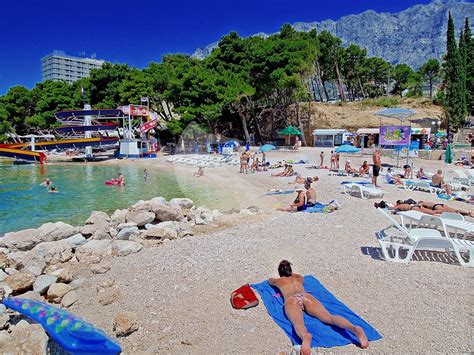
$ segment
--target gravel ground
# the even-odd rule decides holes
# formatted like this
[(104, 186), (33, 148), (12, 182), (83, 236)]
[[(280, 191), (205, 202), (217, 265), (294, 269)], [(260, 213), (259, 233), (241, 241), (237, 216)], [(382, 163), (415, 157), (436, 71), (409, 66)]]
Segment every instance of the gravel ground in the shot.
[[(321, 179), (315, 186), (323, 203), (335, 198), (342, 204), (342, 209), (330, 214), (294, 214), (272, 211), (275, 201), (287, 203), (293, 199), (292, 195), (262, 197), (267, 188), (288, 188), (287, 179), (269, 177), (269, 173), (238, 174), (235, 167), (215, 169), (201, 178), (200, 183), (213, 185), (219, 189), (228, 189), (228, 203), (238, 208), (256, 205), (262, 209), (258, 216), (240, 216), (226, 229), (167, 242), (126, 257), (107, 260), (112, 269), (104, 275), (90, 275), (85, 285), (78, 291), (80, 301), (70, 308), (75, 312), (111, 334), (114, 315), (125, 310), (138, 314), (140, 329), (136, 332), (119, 340), (126, 353), (148, 352), (155, 353), (273, 353), (291, 351), (291, 342), (268, 315), (263, 304), (246, 311), (233, 310), (229, 302), (230, 292), (245, 283), (259, 282), (276, 274), (276, 268), (280, 260), (285, 258), (293, 262), (296, 273), (315, 275), (338, 298), (373, 325), (385, 338), (370, 344), (369, 351), (389, 353), (472, 352), (472, 319), (473, 291), (472, 270), (460, 267), (448, 254), (431, 252), (416, 253), (415, 260), (406, 265), (383, 261), (374, 232), (388, 225), (373, 207), (373, 202), (341, 194), (338, 183), (348, 178), (329, 176), (327, 170), (307, 170), (299, 165), (298, 170), (306, 176), (318, 175)], [(387, 201), (408, 197), (433, 201), (441, 201), (428, 193), (404, 191), (396, 187), (383, 184)], [(105, 294), (97, 291), (95, 286), (113, 278), (116, 283), (105, 292), (117, 291), (111, 304), (103, 306), (98, 301)], [(354, 344), (340, 348), (316, 349), (322, 351), (361, 352)], [(297, 154), (316, 155), (315, 151), (299, 153), (274, 153), (273, 160), (288, 156), (297, 159)], [(441, 166), (440, 162), (423, 162), (427, 170)], [(175, 167), (182, 174), (191, 174), (195, 169)], [(463, 203), (451, 204), (466, 209), (473, 207)], [(160, 167), (160, 163), (148, 162), (150, 167)]]

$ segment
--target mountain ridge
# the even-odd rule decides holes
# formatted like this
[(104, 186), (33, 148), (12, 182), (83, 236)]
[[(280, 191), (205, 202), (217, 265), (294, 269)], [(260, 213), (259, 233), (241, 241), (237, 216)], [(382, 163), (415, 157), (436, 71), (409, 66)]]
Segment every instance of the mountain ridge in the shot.
[[(416, 69), (429, 59), (434, 58), (440, 59), (445, 50), (448, 12), (452, 13), (456, 29), (458, 30), (463, 27), (465, 17), (474, 18), (474, 3), (461, 0), (435, 0), (427, 4), (418, 4), (396, 13), (383, 12), (379, 13), (370, 9), (358, 14), (346, 15), (336, 20), (329, 19), (317, 22), (296, 22), (291, 26), (299, 31), (307, 31), (315, 29), (319, 32), (327, 30), (341, 39), (344, 46), (354, 43), (362, 47), (367, 48), (369, 56), (381, 57), (393, 64), (405, 63)], [(213, 49), (217, 47), (218, 42), (214, 42), (205, 47), (197, 49), (192, 56), (196, 58), (202, 59), (209, 55)], [(262, 32), (255, 35), (268, 36), (270, 35)]]

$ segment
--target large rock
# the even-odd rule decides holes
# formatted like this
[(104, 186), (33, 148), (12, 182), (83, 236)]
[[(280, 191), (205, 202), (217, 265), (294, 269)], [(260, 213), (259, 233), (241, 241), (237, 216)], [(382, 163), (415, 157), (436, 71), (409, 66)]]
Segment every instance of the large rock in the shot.
[(8, 323), (10, 317), (9, 316), (6, 312), (2, 312), (1, 314), (0, 312), (0, 330), (1, 330), (5, 329)]
[(172, 205), (176, 206), (180, 208), (189, 209), (193, 207), (194, 203), (191, 199), (187, 198), (174, 198), (169, 201), (171, 205)]
[(94, 224), (106, 222), (109, 222), (111, 218), (109, 217), (107, 213), (100, 211), (93, 211), (90, 216), (85, 222), (85, 224)]
[(136, 314), (129, 312), (122, 312), (124, 313), (117, 314), (114, 320), (113, 325), (113, 330), (117, 337), (126, 336), (138, 330), (138, 320)]
[(120, 256), (125, 256), (139, 251), (142, 249), (142, 245), (138, 243), (133, 241), (123, 240), (116, 240), (112, 242), (112, 251), (113, 255)]
[(48, 300), (56, 303), (60, 303), (65, 294), (66, 294), (71, 291), (72, 291), (72, 287), (66, 284), (60, 283), (55, 283), (51, 285), (50, 285), (47, 292), (47, 298)]
[(223, 216), (223, 212), (222, 214), (219, 210), (215, 209), (211, 211), (212, 214), (215, 219), (219, 218), (219, 217)]
[(49, 338), (41, 326), (37, 324), (29, 324), (26, 322), (22, 321), (12, 328), (11, 334), (6, 333), (5, 336), (0, 337), (0, 349), (3, 354), (34, 354), (40, 355), (48, 353), (47, 348)]
[(131, 209), (135, 211), (151, 211), (151, 205), (150, 201), (146, 201), (140, 200), (140, 201), (133, 205), (132, 205)]
[(155, 213), (151, 212), (149, 212), (146, 210), (133, 210), (127, 213), (126, 220), (128, 222), (134, 222), (139, 227), (152, 222), (155, 220)]
[(150, 200), (150, 204), (162, 204), (166, 203), (166, 199), (163, 197), (155, 197)]
[(74, 279), (74, 277), (72, 273), (69, 269), (65, 268), (61, 268), (59, 269), (58, 269), (49, 273), (49, 275), (57, 277), (57, 281), (60, 283), (65, 283), (67, 284), (73, 281)]
[(76, 302), (77, 302), (78, 298), (76, 291), (72, 290), (71, 291), (64, 295), (61, 301), (61, 306), (67, 308), (69, 307)]
[(41, 275), (46, 266), (44, 259), (40, 257), (35, 257), (35, 254), (28, 252), (18, 251), (7, 254), (7, 265), (9, 268), (5, 269), (13, 268), (16, 270), (22, 270), (30, 274), (37, 276)]
[(134, 222), (128, 222), (126, 223), (121, 223), (117, 225), (117, 230), (119, 231), (126, 228), (137, 227), (137, 224)]
[(40, 293), (38, 294), (43, 294), (48, 290), (49, 286), (57, 281), (58, 277), (53, 275), (41, 275), (36, 278), (36, 279), (33, 285), (33, 291)]
[(165, 204), (152, 204), (152, 210), (155, 214), (158, 221), (179, 221), (183, 219), (184, 217), (180, 209), (174, 206), (169, 205)]
[(111, 245), (111, 241), (107, 240), (90, 240), (85, 244), (81, 246), (76, 249), (76, 254), (82, 252), (88, 254), (109, 255), (111, 254), (112, 250)]
[(69, 237), (77, 233), (78, 229), (62, 222), (57, 222), (55, 223), (47, 223), (36, 229), (29, 229), (16, 232), (6, 233), (4, 237), (0, 239), (0, 247), (4, 247), (14, 251), (24, 251), (31, 250), (36, 245), (42, 242), (61, 240)]
[(128, 212), (128, 210), (126, 209), (118, 209), (110, 216), (111, 220), (116, 222), (119, 223), (125, 223), (126, 221), (126, 216)]
[(99, 297), (98, 302), (103, 306), (105, 306), (116, 302), (120, 300), (121, 297), (121, 293), (119, 289), (115, 288), (112, 289), (103, 291), (102, 291)]
[(0, 252), (0, 269), (2, 269), (6, 267), (7, 262), (7, 258), (6, 254), (5, 254), (2, 252)]
[(0, 268), (0, 282), (5, 280), (5, 278), (9, 275), (7, 274), (2, 270)]
[(12, 297), (17, 298), (22, 298), (34, 300), (42, 302), (44, 302), (44, 299), (38, 292), (34, 291), (30, 291), (23, 293)]
[(53, 265), (59, 263), (63, 263), (69, 261), (74, 255), (72, 251), (72, 247), (70, 245), (67, 241), (63, 240), (64, 241), (48, 242), (41, 243), (36, 246), (28, 253), (33, 254), (33, 257), (37, 259), (43, 259), (47, 265)]
[[(178, 237), (178, 233), (174, 225), (173, 224), (162, 226), (161, 225), (162, 223), (159, 224), (155, 226), (157, 227), (144, 231), (141, 235), (141, 237), (145, 239), (175, 239)], [(169, 222), (165, 222), (163, 223), (167, 223)]]
[(71, 248), (75, 248), (86, 243), (87, 241), (87, 240), (82, 234), (78, 233), (64, 240), (69, 244), (69, 245)]
[(129, 228), (124, 228), (119, 231), (115, 238), (115, 239), (120, 240), (128, 240), (131, 235), (139, 235), (140, 233), (138, 227), (127, 227)]
[(35, 276), (23, 272), (19, 272), (12, 275), (7, 276), (4, 281), (11, 289), (13, 295), (15, 295), (27, 291), (31, 289), (35, 281)]
[(80, 228), (81, 235), (82, 234), (86, 236), (90, 236), (97, 232), (98, 231), (107, 231), (109, 227), (109, 223), (105, 221), (103, 221), (93, 224), (87, 224)]

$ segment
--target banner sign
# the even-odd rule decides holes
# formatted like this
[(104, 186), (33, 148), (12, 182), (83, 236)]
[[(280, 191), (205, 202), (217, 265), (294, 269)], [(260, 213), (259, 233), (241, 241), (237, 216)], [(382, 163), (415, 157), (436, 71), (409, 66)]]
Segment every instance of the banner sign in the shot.
[(156, 119), (149, 121), (143, 124), (140, 128), (140, 133), (144, 133), (149, 131), (150, 130), (154, 128), (158, 125), (158, 120)]
[(133, 116), (147, 116), (148, 114), (148, 109), (146, 106), (134, 105), (130, 105), (130, 115)]
[(410, 126), (380, 126), (379, 145), (406, 146), (410, 144), (410, 135), (411, 133)]

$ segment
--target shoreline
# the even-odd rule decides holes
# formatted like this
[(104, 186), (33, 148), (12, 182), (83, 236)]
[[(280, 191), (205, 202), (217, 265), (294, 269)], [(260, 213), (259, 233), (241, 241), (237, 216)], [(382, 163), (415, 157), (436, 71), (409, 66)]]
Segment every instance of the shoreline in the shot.
[[(369, 351), (389, 353), (406, 351), (421, 352), (471, 352), (470, 332), (473, 282), (468, 268), (461, 267), (444, 253), (420, 252), (410, 264), (400, 264), (384, 261), (374, 233), (387, 225), (373, 207), (374, 200), (365, 200), (340, 193), (340, 182), (354, 178), (330, 176), (325, 169), (307, 170), (304, 165), (295, 165), (295, 169), (304, 176), (317, 176), (321, 178), (314, 186), (322, 203), (336, 198), (343, 208), (330, 214), (277, 212), (273, 208), (274, 202), (289, 203), (295, 195), (262, 196), (270, 189), (293, 189), (295, 185), (288, 184), (289, 178), (271, 178), (270, 173), (238, 174), (238, 166), (205, 169), (205, 176), (196, 179), (200, 185), (224, 191), (224, 197), (228, 202), (242, 207), (258, 206), (258, 213), (244, 212), (221, 216), (207, 225), (193, 226), (193, 234), (164, 242), (144, 242), (142, 250), (122, 257), (103, 256), (98, 263), (80, 261), (66, 264), (76, 278), (85, 278), (84, 284), (76, 290), (78, 300), (70, 307), (71, 311), (114, 336), (113, 327), (114, 316), (125, 310), (137, 315), (138, 329), (126, 337), (117, 338), (124, 352), (179, 353), (230, 353), (291, 352), (291, 342), (269, 316), (263, 304), (246, 311), (233, 310), (229, 301), (230, 293), (243, 284), (260, 282), (276, 275), (276, 267), (281, 259), (291, 260), (297, 273), (314, 275), (339, 299), (378, 330), (384, 338), (370, 344)], [(473, 206), (455, 201), (443, 201), (428, 193), (408, 191), (381, 182), (385, 200), (392, 201), (402, 198), (439, 202), (465, 209)], [(180, 178), (189, 178), (198, 168), (171, 164), (161, 160), (101, 162), (118, 166), (132, 164), (146, 168), (172, 170)], [(305, 155), (314, 165), (318, 160), (319, 149), (304, 149), (298, 152), (271, 152), (267, 155), (272, 162), (284, 159), (298, 160)], [(317, 350), (321, 352), (361, 352), (355, 345)], [(446, 171), (444, 165), (436, 161), (428, 164), (415, 160), (417, 168), (423, 164), (427, 172), (439, 167)], [(349, 157), (354, 166), (360, 166), (361, 161), (371, 157)], [(90, 270), (107, 270), (101, 274)]]

